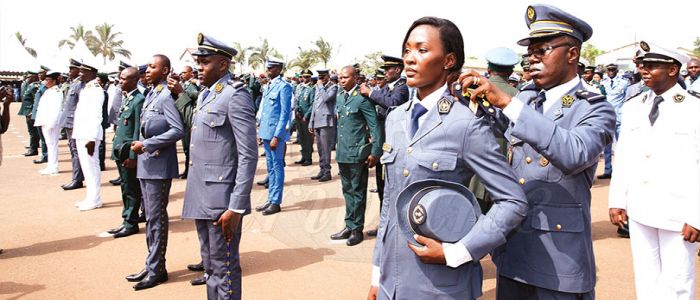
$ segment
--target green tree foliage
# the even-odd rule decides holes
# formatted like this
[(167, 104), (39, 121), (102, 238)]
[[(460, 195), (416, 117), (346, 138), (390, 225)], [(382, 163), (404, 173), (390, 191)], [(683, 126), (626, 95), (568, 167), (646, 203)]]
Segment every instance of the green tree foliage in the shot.
[(23, 37), (21, 33), (19, 31), (14, 34), (20, 43), (29, 54), (35, 58), (37, 57), (37, 53), (36, 50), (28, 46), (27, 45), (26, 43), (27, 39)]
[(107, 59), (114, 60), (117, 53), (127, 58), (130, 58), (131, 52), (123, 47), (123, 40), (119, 39), (121, 32), (115, 32), (113, 29), (114, 25), (106, 23), (104, 23), (95, 27), (95, 31), (97, 34), (87, 43), (93, 54), (102, 54), (104, 62), (106, 63)]
[(581, 57), (582, 57), (588, 61), (591, 65), (595, 65), (595, 61), (596, 57), (600, 55), (605, 53), (604, 51), (597, 48), (592, 44), (588, 43), (584, 43), (584, 44), (581, 51)]

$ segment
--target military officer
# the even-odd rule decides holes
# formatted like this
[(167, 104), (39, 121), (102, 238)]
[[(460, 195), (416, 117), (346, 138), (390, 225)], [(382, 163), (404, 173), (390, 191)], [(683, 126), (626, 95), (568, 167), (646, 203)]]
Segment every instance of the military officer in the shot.
[[(114, 131), (116, 131), (116, 126), (118, 126), (118, 120), (123, 98), (121, 85), (119, 83), (119, 76), (122, 71), (127, 68), (132, 66), (122, 60), (119, 63), (117, 78), (113, 80), (110, 80), (114, 82), (107, 88), (108, 100), (108, 114), (107, 119), (108, 123), (114, 126)], [(114, 185), (121, 185), (121, 176), (116, 177), (118, 178), (108, 181)], [(115, 161), (117, 164), (117, 168), (119, 171), (119, 162)], [(107, 85), (105, 82), (105, 86)]]
[(508, 142), (507, 159), (528, 197), (529, 213), (519, 228), (510, 235), (506, 244), (493, 252), (493, 260), (497, 267), (497, 299), (593, 299), (596, 274), (591, 231), (591, 188), (600, 153), (611, 141), (614, 133), (615, 115), (611, 104), (601, 95), (591, 93), (585, 89), (577, 73), (577, 68), (582, 44), (592, 36), (592, 28), (584, 21), (555, 7), (547, 5), (533, 5), (526, 8), (525, 19), (531, 34), (517, 43), (526, 47), (533, 84), (526, 85), (514, 98), (493, 85), (490, 81), (473, 72), (460, 76), (461, 86), (480, 85), (471, 95), (473, 101), (479, 95), (486, 95), (489, 105), (499, 108), (492, 115), (507, 126), (505, 136)]
[(158, 54), (152, 57), (148, 64), (146, 77), (153, 87), (147, 95), (142, 109), (139, 140), (132, 142), (131, 150), (138, 154), (137, 163), (137, 177), (140, 182), (146, 217), (146, 236), (148, 251), (144, 268), (139, 272), (126, 277), (127, 281), (138, 282), (133, 288), (139, 290), (150, 288), (168, 280), (165, 257), (168, 237), (168, 219), (167, 206), (172, 179), (178, 177), (178, 167), (176, 143), (184, 134), (182, 122), (167, 84), (166, 79), (171, 69), (170, 61), (166, 56)]
[(263, 215), (271, 215), (279, 212), (282, 200), (284, 181), (284, 155), (286, 142), (289, 138), (289, 133), (285, 130), (290, 118), (291, 108), (292, 86), (282, 78), (281, 71), (282, 73), (283, 63), (280, 59), (272, 58), (268, 58), (267, 63), (267, 74), (270, 78), (270, 82), (263, 94), (263, 103), (259, 131), (258, 135), (262, 141), (267, 162), (268, 180), (268, 197), (267, 202), (257, 207), (255, 211), (261, 211)]
[(29, 147), (24, 156), (34, 156), (38, 155), (38, 150), (40, 139), (38, 133), (35, 129), (33, 120), (31, 116), (34, 101), (34, 97), (39, 87), (40, 83), (38, 77), (38, 72), (30, 70), (26, 87), (22, 96), (22, 103), (17, 115), (26, 116), (26, 122), (29, 138)]
[[(36, 92), (33, 96), (33, 103), (30, 116), (31, 116), (33, 122), (35, 121), (41, 97), (47, 89), (47, 88), (44, 82), (47, 76), (48, 67), (41, 65), (38, 74), (39, 86)], [(40, 164), (48, 162), (48, 148), (42, 131), (40, 126), (35, 126), (35, 130), (36, 130), (40, 140), (42, 150), (40, 158), (33, 161), (34, 164)]]
[(688, 61), (686, 66), (688, 74), (688, 77), (685, 82), (687, 89), (697, 92), (700, 92), (700, 80), (697, 79), (700, 78), (700, 59), (693, 58)]
[[(381, 160), (385, 168), (386, 188), (380, 223), (373, 258), (372, 287), (368, 299), (475, 299), (481, 296), (482, 272), (479, 260), (496, 247), (505, 242), (506, 235), (522, 220), (527, 210), (525, 197), (505, 159), (499, 152), (488, 122), (483, 118), (478, 118), (468, 107), (451, 96), (447, 87), (448, 78), (460, 71), (464, 62), (463, 39), (457, 26), (448, 20), (431, 17), (425, 17), (415, 21), (410, 27), (402, 44), (405, 50), (404, 61), (407, 71), (407, 85), (417, 89), (414, 98), (392, 110), (386, 120), (386, 139)], [(470, 232), (452, 241), (439, 241), (420, 235), (413, 236), (421, 246), (410, 245), (404, 230), (398, 226), (398, 219), (407, 212), (396, 209), (397, 194), (415, 182), (430, 179), (446, 181), (456, 186), (467, 181), (475, 174), (479, 174), (493, 196), (495, 203), (487, 215), (481, 216)]]
[(72, 174), (70, 182), (61, 186), (64, 190), (71, 190), (83, 187), (84, 176), (83, 175), (79, 159), (77, 148), (76, 141), (73, 137), (74, 117), (80, 92), (85, 85), (80, 78), (80, 69), (81, 63), (74, 59), (70, 59), (69, 66), (69, 72), (70, 86), (64, 99), (65, 99), (60, 118), (60, 126), (64, 128), (67, 138), (68, 146), (71, 156)]
[[(618, 65), (611, 63), (606, 66), (607, 73), (601, 82), (601, 86), (605, 90), (605, 94), (608, 102), (612, 104), (616, 113), (616, 124), (615, 139), (617, 139), (619, 135), (621, 122), (621, 112), (625, 97), (625, 93), (627, 88), (630, 84), (628, 80), (622, 76), (618, 74)], [(612, 175), (612, 143), (605, 147), (604, 152), (605, 164), (604, 173), (598, 176), (597, 179), (609, 179)]]
[(113, 149), (111, 158), (116, 162), (119, 174), (123, 206), (122, 214), (123, 222), (118, 228), (107, 231), (116, 238), (125, 237), (139, 232), (138, 222), (142, 196), (141, 189), (137, 175), (137, 154), (130, 150), (131, 142), (139, 140), (142, 108), (145, 98), (137, 89), (138, 69), (129, 67), (121, 71), (119, 76), (121, 84), (120, 91), (126, 92), (119, 110), (116, 129), (113, 139)]
[(170, 89), (172, 94), (176, 96), (175, 104), (183, 121), (185, 132), (182, 142), (183, 151), (185, 155), (185, 170), (180, 176), (181, 179), (186, 179), (189, 168), (189, 155), (190, 133), (192, 125), (192, 111), (196, 105), (197, 98), (199, 93), (199, 89), (191, 80), (193, 77), (193, 70), (191, 66), (184, 66), (179, 76), (168, 77), (168, 86)]
[[(685, 91), (677, 81), (678, 73), (688, 57), (675, 51), (641, 41), (639, 46), (647, 52), (642, 57), (641, 76), (650, 90), (641, 93), (626, 102), (623, 107), (623, 122), (619, 141), (617, 146), (615, 164), (616, 176), (611, 180), (609, 200), (610, 221), (621, 228), (629, 223), (637, 299), (650, 299), (695, 299), (695, 253), (700, 236), (700, 190), (697, 185), (700, 179), (700, 122), (696, 116), (700, 108), (700, 94), (691, 90)], [(674, 176), (657, 176), (660, 174), (674, 174)]]
[(334, 146), (336, 142), (336, 125), (337, 121), (335, 107), (336, 109), (336, 97), (338, 90), (337, 85), (330, 81), (329, 71), (325, 69), (317, 71), (319, 80), (316, 90), (313, 105), (309, 119), (309, 132), (315, 136), (318, 150), (320, 172), (315, 176), (310, 178), (322, 182), (331, 180), (331, 150)]
[(295, 115), (297, 119), (298, 128), (297, 132), (301, 148), (301, 159), (294, 164), (301, 164), (301, 166), (307, 166), (312, 164), (313, 137), (308, 130), (309, 122), (315, 97), (315, 86), (311, 84), (310, 79), (313, 73), (307, 69), (302, 71), (302, 82), (298, 89), (297, 105), (295, 107)]
[(345, 215), (345, 227), (338, 233), (331, 235), (332, 240), (347, 239), (346, 244), (352, 246), (359, 244), (363, 239), (364, 218), (366, 205), (367, 195), (368, 169), (374, 167), (381, 154), (381, 145), (383, 141), (383, 134), (378, 124), (376, 111), (373, 103), (358, 91), (359, 87), (356, 82), (358, 74), (356, 69), (352, 66), (347, 66), (340, 70), (339, 82), (342, 89), (337, 95), (336, 104), (338, 116), (338, 143), (336, 153), (336, 159), (340, 173), (343, 194), (346, 206)]
[[(384, 72), (384, 84), (380, 89), (372, 90), (366, 84), (362, 84), (359, 88), (359, 92), (364, 96), (369, 98), (372, 103), (376, 105), (378, 121), (382, 134), (385, 134), (385, 121), (390, 108), (401, 105), (409, 100), (409, 91), (406, 83), (406, 79), (400, 76), (404, 68), (403, 60), (397, 57), (386, 55), (382, 55), (383, 64), (380, 69)], [(384, 180), (383, 169), (381, 163), (377, 163), (375, 179), (377, 187), (377, 191), (380, 202), (380, 211), (382, 206), (384, 195)], [(376, 236), (376, 229), (368, 231), (369, 236)]]
[(211, 300), (220, 299), (241, 299), (241, 270), (239, 257), (242, 217), (251, 212), (251, 190), (258, 159), (254, 102), (249, 92), (243, 84), (233, 80), (228, 70), (236, 50), (213, 38), (200, 34), (198, 41), (199, 47), (193, 54), (197, 60), (200, 82), (204, 88), (200, 94), (193, 118), (190, 170), (187, 183), (182, 214), (183, 218), (194, 219), (200, 243), (202, 257), (207, 279), (207, 298)]

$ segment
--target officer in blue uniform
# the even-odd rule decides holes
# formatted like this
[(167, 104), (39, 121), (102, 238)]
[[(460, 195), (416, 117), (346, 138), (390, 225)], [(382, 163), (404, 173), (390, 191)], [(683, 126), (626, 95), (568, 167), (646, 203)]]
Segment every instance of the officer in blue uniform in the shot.
[(258, 159), (258, 147), (256, 139), (255, 109), (253, 99), (243, 83), (234, 80), (228, 71), (232, 58), (236, 53), (235, 49), (213, 38), (199, 34), (198, 48), (193, 54), (197, 60), (200, 82), (204, 88), (200, 93), (193, 113), (190, 152), (191, 158), (182, 214), (183, 218), (194, 219), (200, 243), (207, 287), (207, 299), (241, 299), (241, 270), (239, 256), (242, 216), (251, 213), (251, 192)]
[(582, 44), (592, 36), (592, 29), (586, 22), (560, 9), (547, 5), (533, 5), (526, 8), (525, 19), (531, 33), (517, 43), (528, 47), (526, 56), (529, 61), (533, 83), (526, 85), (515, 97), (511, 97), (474, 71), (460, 77), (461, 84), (466, 87), (475, 84), (479, 86), (471, 95), (473, 101), (480, 95), (485, 95), (490, 107), (498, 107), (492, 114), (501, 124), (508, 142), (507, 159), (527, 195), (529, 213), (518, 229), (510, 235), (505, 245), (494, 251), (493, 260), (497, 267), (497, 299), (593, 299), (596, 274), (591, 231), (591, 189), (600, 153), (612, 141), (615, 123), (615, 112), (604, 96), (587, 91), (577, 73), (577, 68)]
[(84, 178), (78, 157), (78, 153), (76, 144), (76, 140), (72, 138), (74, 118), (75, 111), (77, 107), (80, 92), (85, 85), (80, 79), (79, 75), (81, 63), (74, 59), (70, 59), (69, 68), (69, 76), (72, 80), (69, 87), (60, 116), (60, 125), (64, 128), (67, 137), (69, 150), (71, 155), (72, 173), (72, 182), (62, 185), (63, 190), (71, 190), (81, 188), (83, 185)]
[(267, 63), (267, 74), (270, 78), (270, 82), (264, 92), (262, 100), (264, 102), (261, 115), (260, 126), (258, 136), (262, 140), (267, 163), (268, 179), (268, 200), (260, 206), (256, 207), (256, 211), (261, 211), (263, 215), (269, 215), (277, 213), (281, 210), (280, 205), (282, 201), (284, 178), (284, 157), (286, 141), (290, 138), (286, 128), (289, 122), (291, 111), (292, 86), (284, 80), (281, 74), (283, 66), (283, 61), (275, 58), (268, 58)]
[(167, 85), (166, 79), (171, 69), (170, 61), (165, 55), (154, 55), (148, 64), (147, 78), (154, 85), (147, 95), (142, 110), (140, 132), (140, 140), (132, 143), (131, 150), (138, 154), (137, 167), (137, 176), (140, 182), (147, 223), (146, 228), (146, 234), (148, 253), (144, 269), (138, 273), (127, 276), (127, 281), (138, 282), (134, 287), (135, 291), (150, 288), (168, 280), (165, 262), (165, 257), (168, 235), (168, 219), (167, 206), (172, 179), (179, 177), (176, 142), (184, 136), (183, 125), (179, 114)]

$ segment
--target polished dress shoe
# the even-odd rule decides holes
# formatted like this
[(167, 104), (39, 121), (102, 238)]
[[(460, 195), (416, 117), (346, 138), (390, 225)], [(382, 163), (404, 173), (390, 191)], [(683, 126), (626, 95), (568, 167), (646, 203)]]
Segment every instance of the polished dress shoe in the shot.
[(23, 155), (28, 157), (29, 156), (34, 156), (38, 155), (38, 150), (28, 150), (28, 151), (23, 154)]
[(307, 160), (303, 162), (302, 161), (301, 166), (307, 166), (312, 165), (312, 161), (311, 160)]
[(359, 230), (355, 229), (357, 230), (352, 230), (349, 238), (347, 239), (346, 244), (348, 246), (353, 246), (358, 244), (362, 242), (363, 240), (364, 239), (362, 230)]
[(264, 180), (260, 181), (259, 181), (255, 184), (260, 185), (267, 185), (269, 183), (269, 179), (267, 176)]
[(609, 174), (602, 174), (596, 177), (599, 179), (610, 179), (612, 175), (611, 173)]
[(323, 182), (330, 181), (332, 178), (330, 174), (326, 173), (325, 175), (318, 179), (319, 182)]
[(347, 239), (349, 238), (351, 234), (351, 230), (349, 228), (345, 227), (340, 232), (333, 234), (330, 236), (331, 240), (340, 240)]
[(107, 233), (112, 234), (114, 234), (124, 229), (125, 228), (124, 225), (120, 225), (119, 227), (108, 230), (107, 229)]
[(34, 165), (35, 164), (39, 164), (46, 163), (48, 161), (47, 157), (44, 157), (39, 159), (33, 160)]
[(206, 284), (207, 279), (205, 275), (203, 275), (201, 276), (191, 280), (190, 283), (193, 286), (202, 285)]
[(148, 270), (145, 268), (143, 269), (137, 273), (129, 275), (125, 277), (127, 281), (132, 282), (138, 282), (145, 278), (148, 273)]
[(120, 238), (129, 236), (135, 234), (139, 232), (139, 228), (138, 226), (134, 226), (130, 228), (128, 228), (124, 227), (123, 229), (113, 234), (114, 238)]
[(120, 185), (121, 183), (121, 178), (115, 178), (117, 179), (109, 180), (109, 183), (115, 186)]
[(256, 207), (255, 210), (259, 212), (262, 211), (266, 210), (271, 204), (272, 203), (268, 201), (261, 205)]
[(317, 175), (310, 177), (310, 179), (315, 180), (317, 180), (321, 178), (322, 176), (323, 178), (324, 173), (323, 171), (319, 171), (319, 173)]
[(133, 287), (135, 291), (151, 288), (156, 286), (168, 280), (168, 277), (167, 272), (163, 272), (165, 273), (155, 275), (153, 276), (147, 276), (135, 285)]
[(270, 215), (275, 214), (281, 211), (281, 209), (279, 205), (277, 204), (273, 204), (271, 203), (263, 212), (262, 210), (262, 215)]
[(187, 265), (187, 269), (191, 271), (198, 272), (203, 272), (204, 270), (203, 262), (201, 260), (199, 263), (195, 264), (191, 264)]
[(367, 231), (367, 235), (370, 236), (377, 236), (378, 229), (375, 229)]
[(303, 159), (300, 160), (296, 161), (295, 160), (294, 164), (301, 164), (305, 162), (305, 160)]
[(71, 190), (78, 189), (83, 187), (83, 182), (81, 181), (72, 181), (71, 183), (67, 184), (62, 187), (65, 190)]

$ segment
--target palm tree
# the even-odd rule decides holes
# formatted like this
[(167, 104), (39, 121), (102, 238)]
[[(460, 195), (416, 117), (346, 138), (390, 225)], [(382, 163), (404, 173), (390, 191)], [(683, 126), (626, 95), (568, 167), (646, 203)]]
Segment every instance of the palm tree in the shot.
[(70, 27), (72, 34), (66, 39), (60, 40), (58, 44), (59, 48), (65, 44), (67, 44), (72, 50), (77, 41), (81, 39), (86, 42), (86, 44), (90, 41), (94, 40), (94, 36), (91, 30), (85, 30), (83, 24), (79, 24), (75, 27)]
[(327, 67), (327, 62), (331, 60), (332, 54), (333, 46), (328, 42), (323, 39), (323, 37), (319, 37), (319, 39), (314, 42), (314, 46), (315, 45), (317, 49), (313, 50), (315, 55), (318, 60), (324, 63), (324, 67)]
[(378, 51), (376, 52), (372, 52), (367, 54), (360, 58), (355, 59), (360, 65), (361, 72), (365, 74), (373, 74), (379, 69), (382, 64), (382, 60), (380, 58), (382, 52)]
[(15, 35), (20, 43), (29, 54), (35, 58), (37, 57), (37, 52), (32, 48), (27, 46), (26, 43), (27, 40), (23, 37), (19, 31), (15, 33)]
[(319, 59), (315, 54), (315, 50), (304, 50), (299, 47), (299, 51), (296, 58), (292, 59), (288, 65), (291, 67), (298, 66), (303, 69), (308, 69), (317, 63), (318, 63)]
[(234, 48), (237, 52), (237, 53), (233, 58), (234, 61), (243, 65), (245, 62), (246, 55), (247, 55), (249, 50), (251, 50), (251, 47), (243, 47), (241, 43), (239, 42), (234, 42), (233, 44)]
[(117, 53), (127, 58), (130, 58), (131, 52), (123, 48), (123, 40), (118, 39), (118, 36), (122, 34), (121, 32), (113, 32), (114, 25), (109, 24), (105, 22), (105, 23), (96, 26), (95, 28), (97, 35), (88, 42), (88, 46), (95, 55), (99, 53), (103, 55), (103, 63), (106, 63), (107, 59), (114, 60)]
[(267, 57), (271, 55), (277, 57), (281, 56), (278, 50), (270, 46), (268, 41), (265, 37), (259, 47), (251, 47), (250, 50), (252, 52), (249, 59), (249, 63), (250, 67), (255, 69), (265, 63)]

